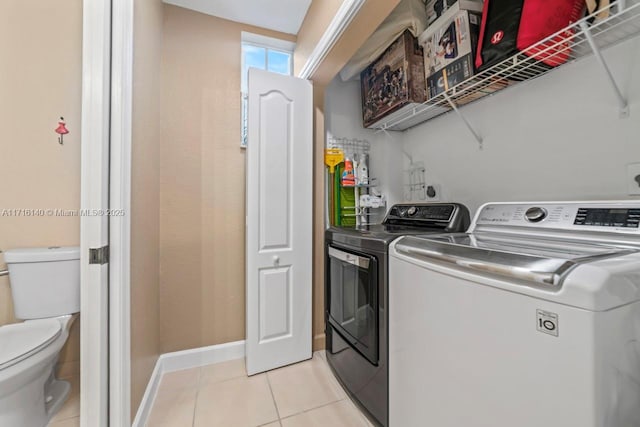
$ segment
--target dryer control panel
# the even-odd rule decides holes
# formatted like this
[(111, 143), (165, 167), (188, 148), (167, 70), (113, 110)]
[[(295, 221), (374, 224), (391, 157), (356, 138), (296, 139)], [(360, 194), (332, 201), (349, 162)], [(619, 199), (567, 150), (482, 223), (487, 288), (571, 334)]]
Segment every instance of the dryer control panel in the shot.
[(490, 203), (482, 206), (474, 219), (470, 231), (477, 226), (506, 227), (522, 227), (538, 229), (550, 229), (576, 231), (596, 231), (636, 234), (640, 234), (640, 201), (617, 201), (615, 202), (568, 202), (564, 203), (542, 202), (520, 203)]

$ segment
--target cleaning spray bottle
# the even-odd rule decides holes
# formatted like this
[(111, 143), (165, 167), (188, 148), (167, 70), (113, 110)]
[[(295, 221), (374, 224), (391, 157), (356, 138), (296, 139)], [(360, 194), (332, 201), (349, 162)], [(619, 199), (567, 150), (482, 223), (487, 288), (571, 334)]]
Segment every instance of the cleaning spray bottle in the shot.
[(342, 187), (352, 187), (356, 185), (353, 165), (353, 161), (350, 157), (345, 157), (344, 164), (344, 169), (342, 175)]
[(356, 180), (358, 185), (369, 185), (369, 173), (368, 169), (369, 157), (367, 153), (362, 153), (358, 155), (358, 160), (356, 168)]

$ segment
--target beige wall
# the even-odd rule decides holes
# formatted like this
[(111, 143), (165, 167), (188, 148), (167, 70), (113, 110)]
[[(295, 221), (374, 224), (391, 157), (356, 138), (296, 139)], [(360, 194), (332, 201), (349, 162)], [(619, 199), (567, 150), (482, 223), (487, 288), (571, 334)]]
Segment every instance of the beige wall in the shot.
[[(2, 56), (0, 63), (0, 153), (0, 209), (79, 209), (80, 191), (80, 153), (82, 18), (82, 0), (43, 1), (1, 0), (0, 5), (0, 52)], [(28, 217), (0, 216), (0, 249), (57, 245), (79, 245), (79, 217)], [(0, 277), (0, 325), (15, 322), (8, 277)], [(79, 368), (79, 322), (75, 322), (60, 360), (73, 366), (74, 371)], [(70, 133), (64, 137), (64, 145), (59, 145), (54, 130), (59, 116), (64, 116)], [(0, 269), (6, 268), (1, 262)]]
[(132, 158), (131, 219), (131, 397), (132, 418), (136, 412), (160, 352), (159, 320), (159, 283), (160, 261), (159, 248), (160, 226), (159, 222), (160, 202), (160, 108), (161, 84), (160, 78), (163, 8), (161, 0), (135, 0), (134, 5), (134, 38)]
[(161, 231), (160, 276), (160, 316), (161, 352), (168, 352), (244, 339), (245, 329), (244, 221), (245, 211), (245, 155), (240, 146), (240, 102), (241, 30), (293, 41), (293, 36), (263, 30), (165, 4), (164, 9), (164, 34), (162, 62), (162, 120), (160, 144), (160, 227)]

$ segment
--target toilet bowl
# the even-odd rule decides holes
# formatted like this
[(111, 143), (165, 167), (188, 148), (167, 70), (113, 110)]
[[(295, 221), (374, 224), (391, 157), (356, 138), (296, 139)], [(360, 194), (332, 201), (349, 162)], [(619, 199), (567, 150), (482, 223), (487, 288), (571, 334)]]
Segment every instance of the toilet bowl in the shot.
[(70, 392), (70, 386), (68, 382), (55, 379), (55, 368), (59, 354), (68, 337), (70, 327), (78, 315), (68, 315), (55, 318), (32, 320), (0, 327), (0, 340), (3, 344), (0, 354), (0, 426), (40, 427), (45, 425), (63, 404)]
[(55, 378), (55, 369), (59, 354), (69, 335), (69, 330), (79, 313), (79, 248), (62, 248), (52, 247), (6, 251), (4, 257), (8, 266), (12, 295), (16, 316), (25, 322), (0, 326), (0, 426), (33, 427), (44, 427), (64, 403), (70, 392), (70, 383)]

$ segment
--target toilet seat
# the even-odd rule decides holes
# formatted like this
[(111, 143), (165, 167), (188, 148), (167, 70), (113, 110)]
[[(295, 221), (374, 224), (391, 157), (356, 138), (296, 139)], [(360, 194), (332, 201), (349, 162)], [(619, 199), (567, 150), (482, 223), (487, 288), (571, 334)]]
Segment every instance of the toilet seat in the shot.
[(55, 319), (40, 319), (38, 320), (28, 321), (21, 323), (6, 325), (0, 327), (0, 340), (3, 344), (0, 348), (0, 370), (10, 367), (38, 352), (49, 345), (53, 341), (61, 335), (61, 326), (59, 321)]

